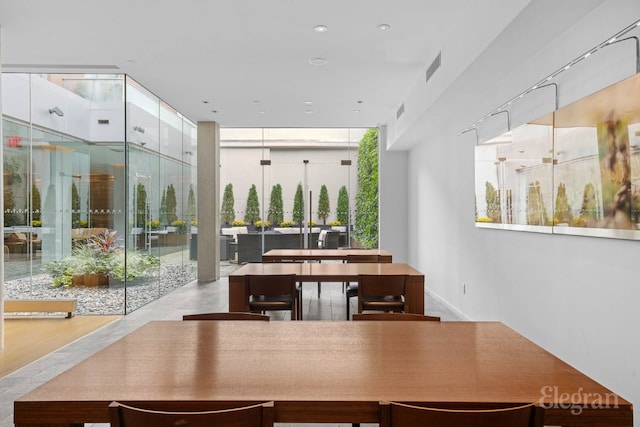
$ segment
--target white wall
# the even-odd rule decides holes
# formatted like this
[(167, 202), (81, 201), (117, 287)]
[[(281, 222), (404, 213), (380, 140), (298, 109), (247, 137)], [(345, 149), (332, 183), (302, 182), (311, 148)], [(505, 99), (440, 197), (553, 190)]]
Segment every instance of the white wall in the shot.
[[(553, 235), (475, 228), (474, 223), (474, 132), (459, 135), (463, 129), (572, 59), (640, 18), (640, 2), (636, 0), (584, 1), (535, 0), (531, 2), (515, 20), (404, 134), (398, 146), (412, 146), (408, 155), (408, 223), (414, 227), (408, 237), (409, 262), (425, 273), (427, 287), (471, 319), (502, 321), (636, 405), (640, 404), (640, 280), (640, 242), (610, 239)], [(630, 47), (592, 56), (593, 64), (566, 76), (560, 91), (561, 106), (607, 82), (621, 72), (618, 65), (607, 70), (612, 56), (623, 55), (632, 65), (636, 59)], [(640, 416), (636, 415), (635, 426), (640, 426)]]
[(385, 224), (379, 228), (379, 248), (384, 249), (393, 254), (393, 261), (397, 263), (405, 263), (409, 260), (407, 250), (408, 232), (414, 230), (414, 224), (409, 224), (407, 211), (408, 201), (408, 178), (406, 173), (408, 162), (407, 151), (389, 151), (385, 149), (387, 136), (386, 127), (382, 126), (379, 132), (379, 224)]

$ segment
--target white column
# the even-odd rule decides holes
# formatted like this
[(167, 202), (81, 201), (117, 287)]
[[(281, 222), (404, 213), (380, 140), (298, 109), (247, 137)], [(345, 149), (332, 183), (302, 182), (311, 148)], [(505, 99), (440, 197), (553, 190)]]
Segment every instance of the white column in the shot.
[(197, 210), (198, 231), (197, 254), (198, 258), (197, 277), (199, 283), (210, 282), (220, 279), (219, 245), (220, 223), (220, 147), (219, 124), (215, 122), (197, 122)]

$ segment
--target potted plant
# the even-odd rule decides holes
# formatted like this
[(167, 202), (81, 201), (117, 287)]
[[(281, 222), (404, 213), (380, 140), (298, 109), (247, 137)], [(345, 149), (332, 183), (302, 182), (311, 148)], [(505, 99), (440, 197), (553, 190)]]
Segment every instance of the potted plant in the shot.
[(109, 284), (110, 276), (123, 280), (136, 277), (153, 267), (159, 266), (159, 259), (152, 255), (140, 255), (136, 253), (127, 254), (121, 246), (117, 245), (116, 231), (104, 230), (84, 242), (78, 244), (71, 255), (56, 261), (50, 262), (45, 265), (47, 272), (53, 276), (53, 286), (104, 286)]

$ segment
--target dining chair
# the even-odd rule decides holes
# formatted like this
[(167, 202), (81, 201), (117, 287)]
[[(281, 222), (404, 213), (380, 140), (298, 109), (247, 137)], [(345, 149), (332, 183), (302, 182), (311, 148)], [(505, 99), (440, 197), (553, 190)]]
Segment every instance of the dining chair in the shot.
[(231, 426), (238, 427), (270, 427), (274, 425), (274, 402), (269, 402), (253, 405), (220, 410), (183, 412), (184, 411), (164, 411), (134, 407), (113, 401), (109, 406), (110, 426), (115, 427), (145, 427), (149, 426), (162, 427), (186, 426), (191, 427)]
[(291, 320), (300, 320), (298, 312), (298, 308), (301, 303), (299, 300), (299, 291), (296, 282), (296, 276), (292, 274), (277, 274), (275, 275), (247, 275), (247, 286), (249, 298), (249, 307), (250, 311), (264, 314), (267, 311), (291, 311)]
[[(303, 282), (297, 282), (296, 286), (297, 294), (297, 306), (298, 320), (303, 320)], [(274, 259), (276, 260), (266, 261), (264, 262), (279, 263), (304, 263), (304, 261), (291, 259), (292, 260)], [(320, 293), (320, 288), (318, 286), (318, 297)]]
[[(378, 254), (350, 254), (346, 256), (346, 263), (390, 263), (385, 258), (381, 258)], [(358, 283), (349, 283), (347, 284), (343, 283), (343, 287), (346, 285), (345, 289), (346, 303), (346, 317), (349, 321), (350, 311), (350, 299), (353, 297), (357, 297), (358, 293)]]
[(412, 427), (421, 425), (433, 427), (453, 427), (457, 426), (474, 427), (543, 427), (544, 409), (534, 403), (516, 406), (485, 409), (440, 408), (417, 406), (395, 402), (380, 402), (380, 427)]
[(246, 320), (269, 321), (270, 317), (268, 315), (256, 313), (246, 312), (213, 312), (211, 313), (201, 313), (197, 314), (183, 315), (183, 320), (187, 321), (190, 320)]
[(354, 313), (352, 316), (352, 320), (357, 321), (439, 321), (442, 319), (437, 316), (432, 316), (414, 313), (394, 312), (389, 313)]
[(358, 313), (361, 313), (365, 310), (370, 310), (388, 312), (404, 312), (405, 308), (405, 292), (407, 277), (406, 275), (389, 275), (385, 276), (361, 274), (358, 281)]

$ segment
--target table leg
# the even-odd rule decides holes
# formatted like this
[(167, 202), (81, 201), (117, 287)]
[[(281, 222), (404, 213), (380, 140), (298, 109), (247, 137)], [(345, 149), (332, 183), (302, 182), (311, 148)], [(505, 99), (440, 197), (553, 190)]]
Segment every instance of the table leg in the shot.
[(407, 280), (405, 292), (405, 312), (420, 314), (424, 314), (424, 276), (409, 276)]
[(249, 298), (247, 285), (245, 276), (229, 276), (229, 312), (249, 312)]

